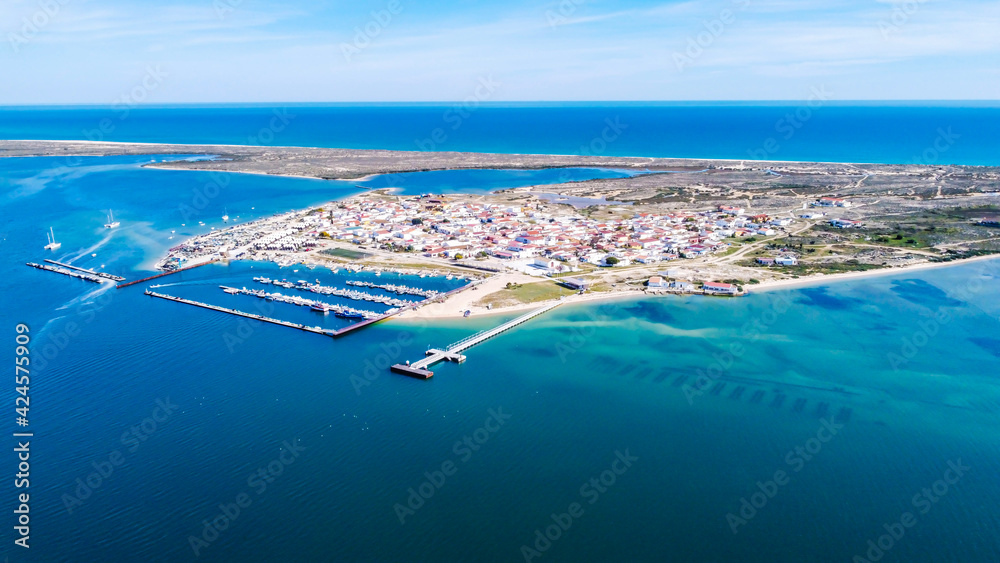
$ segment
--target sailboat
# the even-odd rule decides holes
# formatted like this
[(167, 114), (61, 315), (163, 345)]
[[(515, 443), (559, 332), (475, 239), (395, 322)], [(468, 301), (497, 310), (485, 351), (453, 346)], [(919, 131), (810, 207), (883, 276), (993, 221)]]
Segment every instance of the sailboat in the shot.
[(120, 222), (114, 220), (113, 216), (113, 212), (109, 209), (108, 222), (103, 227), (110, 229), (120, 226)]
[(48, 250), (55, 250), (61, 247), (61, 243), (57, 242), (54, 236), (54, 232), (50, 226), (50, 232), (47, 236), (48, 240), (48, 244), (44, 248)]

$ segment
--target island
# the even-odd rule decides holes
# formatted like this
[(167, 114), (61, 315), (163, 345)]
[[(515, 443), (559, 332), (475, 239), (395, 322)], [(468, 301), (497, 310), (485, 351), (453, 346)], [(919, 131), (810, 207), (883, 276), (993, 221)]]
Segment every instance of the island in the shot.
[(435, 273), (471, 278), (470, 289), (403, 311), (400, 316), (456, 316), (532, 308), (554, 300), (575, 301), (645, 294), (698, 294), (736, 296), (765, 289), (987, 257), (1000, 252), (1000, 168), (950, 165), (818, 163), (556, 155), (533, 155), (273, 147), (43, 141), (0, 141), (0, 156), (163, 155), (207, 155), (213, 158), (150, 163), (151, 167), (353, 180), (386, 173), (465, 169), (617, 168), (634, 173), (627, 177), (512, 188), (484, 195), (457, 194), (403, 195), (388, 187), (212, 231), (175, 245), (156, 267), (167, 271), (219, 260), (263, 260), (286, 264), (306, 263), (349, 268)]

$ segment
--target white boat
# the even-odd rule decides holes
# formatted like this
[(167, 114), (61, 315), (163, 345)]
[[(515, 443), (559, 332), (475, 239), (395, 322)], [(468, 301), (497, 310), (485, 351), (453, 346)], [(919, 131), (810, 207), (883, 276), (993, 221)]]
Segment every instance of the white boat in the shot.
[(48, 244), (44, 248), (48, 250), (55, 250), (61, 247), (61, 243), (55, 241), (54, 232), (51, 226), (50, 228), (50, 233), (47, 234)]
[(224, 215), (222, 216), (222, 220), (227, 223), (229, 221), (229, 217), (227, 209), (224, 211)]
[(109, 209), (108, 222), (104, 224), (104, 227), (110, 229), (120, 226), (120, 222), (114, 220), (113, 216), (113, 212)]

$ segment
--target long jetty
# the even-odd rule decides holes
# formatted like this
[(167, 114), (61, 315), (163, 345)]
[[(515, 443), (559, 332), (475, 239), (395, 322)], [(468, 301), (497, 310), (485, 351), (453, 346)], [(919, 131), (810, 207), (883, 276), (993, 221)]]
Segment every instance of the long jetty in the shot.
[(563, 301), (557, 301), (550, 304), (520, 316), (494, 328), (485, 330), (458, 341), (443, 349), (427, 349), (426, 357), (413, 363), (391, 365), (391, 372), (398, 373), (421, 379), (428, 379), (433, 376), (433, 372), (426, 368), (444, 360), (460, 363), (465, 361), (466, 357), (462, 352), (480, 343), (526, 322), (561, 305)]
[(284, 326), (318, 334), (330, 336), (335, 336), (336, 331), (319, 327), (313, 327), (272, 318), (257, 314), (244, 312), (236, 310), (195, 301), (173, 296), (153, 292), (147, 289), (144, 294), (154, 297), (195, 306), (203, 308), (270, 323)]
[(63, 268), (30, 262), (25, 264), (34, 268), (61, 274), (94, 283), (101, 283), (107, 280), (100, 277), (86, 273), (78, 272)]
[(169, 275), (196, 268), (205, 265), (219, 261), (217, 260), (212, 260), (210, 261), (182, 268), (175, 269), (141, 279), (121, 284), (116, 285), (116, 289), (120, 289), (126, 287), (136, 284), (141, 283), (162, 277)]
[(103, 272), (99, 272), (91, 269), (87, 269), (64, 263), (49, 259), (45, 259), (44, 261), (61, 267), (99, 277), (114, 281), (125, 281), (124, 277)]

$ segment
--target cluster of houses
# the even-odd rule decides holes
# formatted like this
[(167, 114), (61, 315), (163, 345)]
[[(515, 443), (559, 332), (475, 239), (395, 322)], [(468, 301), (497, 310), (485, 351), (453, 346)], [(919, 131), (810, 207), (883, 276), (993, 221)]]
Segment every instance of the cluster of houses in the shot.
[[(667, 281), (663, 276), (652, 276), (647, 282), (647, 288), (655, 290), (664, 290), (685, 293), (689, 293), (696, 290), (694, 282), (686, 280), (675, 280)], [(733, 284), (717, 282), (705, 282), (702, 286), (702, 290), (705, 294), (736, 295), (739, 293), (739, 288)]]
[(794, 266), (798, 264), (798, 259), (793, 256), (779, 256), (777, 257), (760, 257), (756, 258), (757, 264), (767, 266)]
[(521, 267), (528, 273), (548, 274), (575, 270), (575, 265), (581, 263), (603, 266), (653, 263), (681, 258), (692, 258), (716, 252), (730, 246), (724, 239), (777, 234), (777, 229), (792, 223), (792, 218), (772, 218), (765, 215), (747, 215), (744, 209), (723, 206), (712, 212), (681, 212), (666, 214), (638, 213), (621, 220), (601, 220), (584, 217), (550, 214), (532, 206), (451, 201), (443, 197), (421, 196), (392, 201), (357, 199), (346, 202), (339, 207), (316, 215), (311, 234), (358, 244), (374, 244), (448, 258), (491, 257)]

